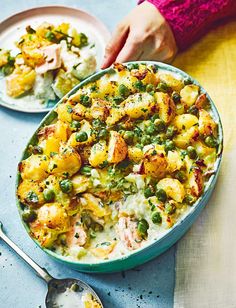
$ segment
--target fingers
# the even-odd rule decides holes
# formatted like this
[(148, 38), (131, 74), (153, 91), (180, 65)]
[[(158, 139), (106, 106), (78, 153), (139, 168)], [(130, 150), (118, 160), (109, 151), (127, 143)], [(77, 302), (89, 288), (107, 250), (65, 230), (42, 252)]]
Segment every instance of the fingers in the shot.
[(120, 52), (116, 60), (116, 61), (121, 63), (133, 60), (139, 60), (142, 55), (143, 51), (141, 45), (142, 44), (136, 43), (134, 37), (133, 39), (131, 35), (129, 35), (127, 40)]
[(104, 60), (101, 68), (103, 69), (108, 67), (116, 60), (117, 56), (124, 45), (128, 36), (129, 30), (129, 29), (128, 25), (122, 24), (121, 24), (117, 26), (117, 27), (114, 34), (113, 35), (111, 40), (108, 44), (106, 48), (105, 53)]

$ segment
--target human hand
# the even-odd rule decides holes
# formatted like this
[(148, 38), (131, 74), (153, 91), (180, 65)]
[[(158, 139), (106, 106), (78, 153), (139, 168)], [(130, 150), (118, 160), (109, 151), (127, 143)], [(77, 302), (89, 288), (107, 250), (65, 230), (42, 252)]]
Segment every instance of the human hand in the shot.
[(170, 26), (155, 6), (146, 1), (133, 9), (118, 25), (112, 37), (111, 41), (107, 44), (104, 60), (102, 67), (103, 69), (109, 67), (114, 62), (124, 62), (134, 60), (155, 60), (165, 62), (170, 62), (174, 57), (177, 52), (177, 46)]

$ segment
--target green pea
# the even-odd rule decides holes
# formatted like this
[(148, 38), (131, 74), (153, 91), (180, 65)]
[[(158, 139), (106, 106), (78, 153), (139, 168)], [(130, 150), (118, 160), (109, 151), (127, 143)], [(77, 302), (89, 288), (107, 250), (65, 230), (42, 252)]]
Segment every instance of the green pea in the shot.
[(132, 63), (128, 65), (129, 70), (138, 69), (139, 69), (139, 64), (137, 63)]
[(133, 142), (134, 134), (134, 132), (130, 131), (126, 131), (124, 134), (124, 138), (127, 143), (130, 144)]
[(158, 133), (165, 132), (166, 128), (166, 126), (165, 122), (160, 119), (156, 119), (154, 122), (157, 134)]
[(155, 136), (152, 140), (152, 142), (158, 144), (162, 144), (163, 142), (163, 140), (161, 136), (159, 135)]
[(120, 84), (118, 88), (118, 91), (120, 96), (125, 97), (129, 96), (130, 92), (129, 88), (123, 84)]
[(88, 37), (83, 33), (79, 33), (80, 38), (80, 42), (78, 46), (77, 47), (81, 48), (88, 45)]
[(144, 219), (140, 219), (142, 220), (139, 220), (137, 228), (139, 233), (141, 234), (139, 235), (145, 236), (147, 235), (147, 231), (149, 227), (149, 225), (147, 221)]
[(85, 142), (88, 138), (88, 136), (86, 132), (79, 132), (81, 133), (76, 133), (76, 134), (75, 138), (77, 142)]
[(183, 201), (183, 202), (189, 204), (187, 205), (192, 205), (196, 200), (197, 199), (193, 196), (189, 194), (187, 195), (186, 195)]
[(166, 132), (166, 136), (168, 139), (173, 138), (176, 132), (176, 128), (174, 126), (170, 125), (167, 129)]
[(175, 104), (176, 104), (180, 103), (181, 97), (179, 93), (175, 92), (173, 92), (172, 97), (173, 100)]
[(215, 137), (213, 136), (207, 136), (205, 139), (205, 144), (209, 147), (213, 148), (217, 146), (218, 144), (218, 143)]
[(151, 92), (154, 91), (154, 86), (151, 84), (147, 84), (146, 89), (147, 92)]
[(166, 152), (171, 151), (173, 151), (175, 149), (175, 145), (173, 141), (168, 139), (165, 141), (165, 146), (164, 147)]
[(180, 154), (182, 161), (185, 157), (186, 155), (187, 157), (188, 153), (186, 150), (182, 150), (181, 149)]
[(59, 183), (60, 187), (62, 191), (62, 192), (66, 193), (70, 193), (71, 192), (73, 188), (73, 185), (71, 181), (72, 180), (66, 179), (62, 180)]
[(158, 114), (154, 114), (150, 119), (152, 122), (156, 122), (154, 121), (159, 118)]
[(179, 170), (177, 171), (176, 171), (174, 175), (176, 179), (177, 179), (182, 183), (186, 181), (187, 179), (186, 175), (184, 171)]
[(139, 80), (134, 83), (134, 87), (139, 91), (145, 91), (146, 90), (146, 86), (143, 84), (141, 80)]
[(98, 128), (102, 127), (103, 125), (104, 127), (104, 122), (103, 122), (99, 119), (94, 119), (92, 122), (93, 127)]
[(153, 73), (156, 73), (157, 72), (159, 68), (158, 65), (154, 65), (156, 64), (152, 65), (151, 66)]
[(144, 145), (150, 144), (151, 140), (151, 137), (148, 135), (144, 135), (141, 139), (141, 143)]
[(28, 223), (32, 222), (36, 220), (37, 216), (36, 212), (33, 210), (26, 210), (28, 211), (24, 211), (22, 215), (22, 218), (24, 222)]
[(156, 126), (153, 124), (149, 125), (146, 129), (146, 133), (149, 135), (153, 135), (156, 131)]
[(168, 85), (164, 82), (160, 82), (157, 86), (157, 90), (163, 92), (168, 92), (169, 88)]
[(92, 167), (88, 166), (83, 166), (82, 168), (81, 166), (80, 172), (81, 174), (90, 176), (91, 174)]
[(170, 214), (174, 214), (176, 210), (176, 206), (175, 205), (168, 202), (165, 204), (165, 211), (166, 213), (172, 215)]
[(121, 129), (117, 132), (123, 137), (125, 133), (125, 130)]
[(81, 123), (79, 121), (75, 120), (74, 119), (71, 123), (70, 127), (74, 129), (77, 129), (81, 127)]
[(184, 83), (185, 85), (189, 85), (193, 83), (190, 77), (184, 79)]
[(198, 117), (199, 116), (199, 112), (198, 108), (194, 105), (190, 107), (187, 112), (194, 115)]
[(154, 224), (160, 224), (162, 222), (162, 218), (160, 212), (156, 211), (154, 211), (151, 216), (151, 219)]
[(192, 159), (196, 159), (197, 157), (197, 153), (194, 147), (192, 146), (188, 146), (187, 148), (187, 152), (188, 156)]
[(108, 166), (109, 164), (107, 160), (104, 161), (98, 166), (103, 169), (104, 168)]
[(99, 133), (99, 137), (102, 139), (106, 139), (108, 137), (108, 133), (107, 129), (103, 128), (105, 129), (101, 129)]
[(55, 41), (56, 38), (54, 33), (51, 31), (47, 31), (45, 35), (45, 38), (49, 40), (50, 41)]
[(155, 195), (155, 193), (151, 187), (147, 187), (146, 189), (145, 187), (144, 194), (145, 198), (148, 198)]
[(55, 196), (55, 194), (53, 190), (51, 189), (44, 189), (43, 193), (44, 199), (46, 202), (49, 202), (54, 200)]
[(80, 98), (80, 101), (83, 106), (88, 107), (91, 105), (91, 101), (89, 96), (82, 94)]
[(66, 234), (61, 234), (59, 237), (60, 243), (62, 246), (66, 246), (67, 242), (66, 239)]
[(165, 191), (166, 190), (161, 189), (157, 189), (156, 193), (156, 197), (157, 197), (159, 201), (164, 202), (167, 200), (167, 195)]
[(90, 229), (89, 235), (91, 236), (89, 237), (93, 239), (96, 238), (96, 232), (94, 230)]
[(119, 105), (124, 99), (124, 98), (120, 96), (117, 96), (113, 98), (114, 103)]
[(6, 76), (10, 75), (13, 71), (14, 70), (14, 66), (12, 65), (7, 64), (3, 66), (1, 72), (2, 70), (3, 75)]
[(139, 137), (141, 137), (143, 132), (142, 131), (139, 127), (135, 127), (134, 130), (133, 129), (135, 135)]

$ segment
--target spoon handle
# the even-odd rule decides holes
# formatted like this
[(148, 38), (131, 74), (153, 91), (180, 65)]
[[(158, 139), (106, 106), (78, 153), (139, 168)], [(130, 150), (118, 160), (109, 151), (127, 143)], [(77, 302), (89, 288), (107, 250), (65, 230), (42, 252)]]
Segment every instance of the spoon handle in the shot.
[(12, 241), (10, 239), (3, 231), (3, 226), (0, 220), (0, 239), (1, 239), (15, 251), (19, 256), (35, 270), (38, 276), (48, 283), (53, 278), (45, 269), (41, 267), (35, 262), (26, 254)]

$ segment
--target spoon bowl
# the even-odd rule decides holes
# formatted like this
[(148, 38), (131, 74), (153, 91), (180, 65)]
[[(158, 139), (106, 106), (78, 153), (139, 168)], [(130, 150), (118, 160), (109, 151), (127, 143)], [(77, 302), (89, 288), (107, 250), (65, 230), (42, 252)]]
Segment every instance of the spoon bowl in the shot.
[(91, 299), (95, 303), (99, 304), (98, 307), (104, 308), (98, 296), (94, 290), (88, 285), (82, 281), (78, 279), (69, 278), (63, 279), (58, 279), (52, 278), (48, 283), (48, 290), (45, 301), (46, 308), (57, 308), (55, 307), (72, 308), (77, 307), (80, 302), (82, 305), (82, 298), (89, 294)]

